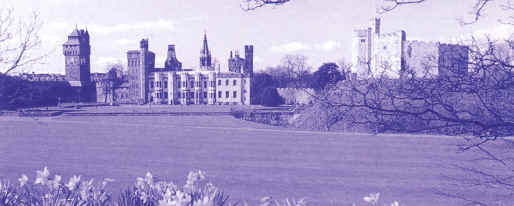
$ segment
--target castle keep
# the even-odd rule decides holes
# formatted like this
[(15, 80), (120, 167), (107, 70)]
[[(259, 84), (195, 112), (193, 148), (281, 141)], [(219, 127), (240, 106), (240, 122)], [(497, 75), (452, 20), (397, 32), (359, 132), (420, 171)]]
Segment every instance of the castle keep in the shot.
[(65, 79), (75, 91), (77, 97), (72, 97), (73, 101), (95, 101), (95, 83), (91, 82), (90, 75), (91, 66), (90, 65), (90, 42), (88, 30), (80, 30), (76, 28), (68, 36), (68, 40), (63, 45), (63, 53), (65, 57)]
[(407, 40), (406, 32), (402, 30), (386, 33), (381, 32), (381, 18), (373, 18), (370, 28), (358, 29), (354, 31), (352, 57), (352, 61), (353, 65), (352, 72), (357, 74), (358, 78), (368, 78), (382, 76), (390, 78), (399, 78), (403, 75), (415, 75), (415, 77), (424, 78), (440, 77), (455, 74), (462, 74), (468, 71), (467, 63), (468, 59), (468, 47), (454, 44), (446, 44), (435, 42), (411, 41)]
[(141, 39), (139, 50), (132, 50), (127, 52), (128, 84), (128, 102), (142, 104), (148, 103), (159, 104), (239, 104), (250, 105), (250, 92), (251, 78), (253, 74), (253, 45), (245, 45), (245, 58), (240, 58), (237, 52), (235, 57), (232, 56), (232, 51), (228, 62), (228, 71), (222, 72), (212, 64), (212, 58), (208, 47), (207, 36), (204, 34), (203, 45), (200, 52), (199, 67), (196, 69), (182, 68), (182, 63), (176, 58), (176, 49), (175, 45), (168, 45), (167, 57), (164, 63), (164, 68), (155, 67), (155, 54), (149, 50), (149, 43), (148, 39)]

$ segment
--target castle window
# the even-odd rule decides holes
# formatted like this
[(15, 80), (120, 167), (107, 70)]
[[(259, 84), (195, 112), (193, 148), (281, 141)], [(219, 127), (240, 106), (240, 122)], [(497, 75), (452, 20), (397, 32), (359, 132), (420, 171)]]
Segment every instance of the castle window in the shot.
[(233, 98), (237, 98), (237, 91), (234, 91), (233, 94)]
[(168, 93), (164, 93), (164, 98), (168, 98)]
[(207, 92), (203, 92), (204, 99), (205, 98), (207, 98)]
[(222, 98), (222, 92), (220, 91), (218, 91), (218, 98)]
[(226, 98), (229, 98), (230, 97), (229, 92), (230, 91), (226, 91), (225, 95), (226, 93), (225, 97), (226, 95)]
[(169, 87), (168, 86), (167, 87), (168, 83), (167, 81), (164, 81), (164, 88), (165, 88)]
[(227, 84), (224, 84), (228, 86), (229, 84), (229, 82), (228, 78), (225, 82)]
[(193, 88), (194, 86), (194, 81), (191, 81), (190, 83), (190, 87)]
[(220, 86), (222, 84), (220, 79), (219, 81), (218, 79), (218, 85)]
[(181, 94), (179, 90), (177, 93), (177, 97), (180, 98), (181, 98)]
[(365, 43), (367, 41), (365, 39), (361, 39), (360, 41), (361, 43)]
[(207, 88), (207, 81), (204, 81), (204, 88)]
[(157, 93), (157, 98), (160, 98), (160, 93)]
[(237, 84), (237, 80), (233, 80), (233, 85), (235, 86)]
[(153, 88), (154, 86), (154, 82), (152, 80), (150, 83), (150, 87)]

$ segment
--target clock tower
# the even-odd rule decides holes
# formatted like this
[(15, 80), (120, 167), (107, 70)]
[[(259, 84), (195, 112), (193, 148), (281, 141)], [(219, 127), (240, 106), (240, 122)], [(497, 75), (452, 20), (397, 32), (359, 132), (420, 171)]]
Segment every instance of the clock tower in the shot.
[(76, 28), (72, 33), (68, 35), (68, 39), (63, 45), (63, 53), (65, 57), (65, 77), (72, 87), (84, 87), (90, 85), (90, 51), (89, 34), (87, 30), (79, 30)]

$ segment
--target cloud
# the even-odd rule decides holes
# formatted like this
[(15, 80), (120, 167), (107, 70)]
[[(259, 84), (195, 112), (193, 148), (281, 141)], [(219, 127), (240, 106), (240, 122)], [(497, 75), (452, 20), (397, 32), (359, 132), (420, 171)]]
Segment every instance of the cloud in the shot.
[(486, 29), (482, 29), (474, 31), (470, 33), (458, 35), (450, 37), (440, 38), (439, 41), (448, 43), (463, 44), (471, 44), (473, 39), (480, 40), (484, 40), (488, 39), (495, 40), (505, 40), (514, 38), (514, 33), (512, 30), (512, 26), (508, 25), (500, 25)]
[(279, 45), (274, 45), (270, 48), (272, 52), (283, 53), (288, 53), (301, 51), (310, 50), (323, 51), (328, 52), (336, 49), (340, 47), (341, 47), (341, 43), (336, 41), (331, 40), (319, 43), (304, 43), (295, 41)]
[(168, 20), (161, 19), (156, 21), (137, 22), (129, 24), (123, 24), (109, 25), (111, 26), (94, 24), (87, 26), (89, 30), (93, 33), (101, 35), (108, 35), (108, 34), (124, 32), (135, 30), (165, 30), (170, 31), (175, 29), (175, 22)]
[[(170, 31), (175, 29), (176, 22), (169, 20), (162, 19), (155, 21), (150, 21), (136, 22), (128, 24), (103, 25), (99, 24), (79, 25), (82, 30), (85, 26), (90, 33), (94, 33), (96, 35), (107, 35), (115, 33), (119, 33), (138, 30), (163, 30)], [(71, 32), (76, 25), (73, 25), (65, 21), (53, 21), (44, 25), (44, 33), (54, 33), (58, 31), (66, 31)]]
[(280, 45), (275, 45), (271, 47), (271, 49), (273, 52), (286, 53), (299, 51), (306, 50), (310, 49), (310, 46), (306, 44), (299, 42), (292, 42), (288, 43)]
[(493, 39), (509, 39), (513, 34), (512, 26), (510, 25), (503, 24), (492, 28), (487, 29), (483, 29), (475, 31), (473, 34), (476, 37), (483, 37), (487, 36)]
[(340, 47), (342, 45), (338, 42), (334, 41), (329, 41), (322, 43), (320, 46), (321, 49), (325, 51), (331, 51), (335, 49)]

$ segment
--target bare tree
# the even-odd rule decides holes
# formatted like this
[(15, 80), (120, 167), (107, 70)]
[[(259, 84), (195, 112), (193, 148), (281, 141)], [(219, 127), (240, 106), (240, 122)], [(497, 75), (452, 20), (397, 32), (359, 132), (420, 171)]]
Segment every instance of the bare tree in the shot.
[(119, 63), (115, 63), (107, 65), (106, 69), (107, 71), (105, 77), (99, 82), (101, 85), (105, 103), (111, 103), (111, 104), (116, 102), (116, 96), (115, 91), (118, 86), (122, 83), (123, 73), (123, 66)]
[(343, 59), (340, 59), (337, 63), (340, 69), (342, 75), (344, 75), (344, 79), (350, 79), (352, 64), (353, 63), (349, 63), (347, 60)]
[[(486, 164), (479, 164), (483, 167), (457, 166), (462, 170), (472, 173), (474, 179), (468, 179), (465, 183), (485, 188), (495, 186), (494, 193), (506, 195), (497, 197), (503, 201), (511, 200), (514, 189), (514, 144), (510, 138), (514, 135), (514, 40), (499, 41), (487, 40), (483, 41), (475, 39), (465, 52), (460, 49), (445, 50), (444, 58), (440, 56), (437, 76), (432, 73), (433, 67), (419, 68), (405, 68), (398, 79), (391, 78), (386, 71), (370, 78), (345, 81), (325, 93), (315, 94), (320, 106), (327, 114), (325, 121), (327, 129), (338, 122), (355, 126), (359, 125), (364, 126), (371, 132), (427, 133), (466, 137), (466, 141), (459, 145), (460, 151), (478, 151), (485, 156), (480, 158), (495, 162), (488, 165), (495, 165), (494, 171)], [(470, 195), (447, 193), (448, 196), (457, 197), (475, 205), (489, 205), (493, 203)], [(488, 148), (491, 141), (498, 145), (498, 140), (503, 151), (498, 153)], [(385, 71), (391, 67), (383, 65)]]
[(39, 37), (39, 33), (42, 25), (38, 13), (34, 12), (30, 18), (25, 20), (23, 19), (16, 19), (13, 9), (0, 9), (0, 75), (6, 75), (10, 72), (18, 68), (30, 65), (41, 61), (46, 55), (39, 55), (35, 54), (37, 49), (41, 45), (41, 41)]
[(282, 58), (282, 66), (285, 70), (285, 73), (287, 78), (289, 82), (294, 84), (294, 87), (305, 87), (306, 85), (304, 84), (308, 75), (310, 71), (310, 67), (307, 64), (307, 57), (306, 57), (302, 55), (287, 55)]
[[(474, 0), (472, 1), (467, 1), (466, 4), (473, 4), (472, 10), (468, 12), (472, 15), (471, 19), (461, 19), (461, 23), (465, 24), (469, 24), (477, 22), (484, 13), (488, 5), (498, 2), (502, 3), (498, 3), (503, 9), (509, 12), (514, 10), (514, 5), (513, 0)], [(396, 9), (401, 6), (416, 4), (421, 4), (430, 0), (380, 0), (380, 5), (377, 6), (376, 12), (380, 14), (386, 13)], [(242, 9), (246, 11), (254, 10), (261, 7), (268, 5), (280, 5), (294, 1), (292, 0), (243, 0)], [(504, 19), (500, 19), (501, 22), (509, 24), (514, 24), (514, 17), (512, 15)]]
[(280, 5), (288, 2), (291, 0), (244, 0), (242, 4), (241, 3), (241, 8), (246, 11), (253, 10), (268, 5)]

